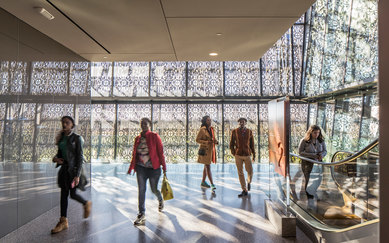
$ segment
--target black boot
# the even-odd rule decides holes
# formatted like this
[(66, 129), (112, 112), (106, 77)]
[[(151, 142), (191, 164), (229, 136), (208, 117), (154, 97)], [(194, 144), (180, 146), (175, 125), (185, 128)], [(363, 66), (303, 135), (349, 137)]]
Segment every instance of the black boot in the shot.
[(243, 190), (241, 194), (238, 195), (239, 198), (243, 197), (248, 195), (248, 192)]
[(312, 195), (307, 192), (306, 193), (306, 194), (308, 198), (309, 199), (315, 198), (314, 197), (314, 195)]

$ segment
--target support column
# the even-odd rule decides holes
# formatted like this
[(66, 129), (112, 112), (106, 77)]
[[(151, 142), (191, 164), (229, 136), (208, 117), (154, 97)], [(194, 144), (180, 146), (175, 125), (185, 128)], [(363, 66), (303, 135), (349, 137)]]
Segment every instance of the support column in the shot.
[(389, 1), (380, 0), (382, 1), (378, 1), (378, 16), (379, 28), (378, 32), (379, 40), (379, 80), (378, 84), (379, 98), (379, 108), (380, 112), (379, 116), (380, 122), (380, 126), (379, 130), (380, 136), (380, 142), (379, 146), (380, 154), (380, 165), (379, 176), (380, 174), (379, 182), (380, 194), (379, 192), (380, 200), (380, 242), (386, 242), (389, 237), (389, 231), (387, 230), (389, 223), (389, 207), (385, 206), (389, 204), (389, 187), (387, 186), (389, 183), (389, 163), (385, 163), (389, 161), (389, 138), (388, 140), (389, 130), (386, 125), (389, 124), (389, 113), (387, 112), (389, 107), (389, 96), (386, 94), (389, 89), (389, 68), (388, 70), (389, 62), (389, 32), (387, 26), (389, 22)]

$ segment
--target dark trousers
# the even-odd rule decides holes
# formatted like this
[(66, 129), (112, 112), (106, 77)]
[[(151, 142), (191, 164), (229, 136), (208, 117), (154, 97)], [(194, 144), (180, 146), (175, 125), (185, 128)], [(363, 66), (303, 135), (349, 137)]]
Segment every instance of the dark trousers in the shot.
[(68, 189), (64, 188), (61, 188), (61, 197), (60, 201), (61, 201), (60, 205), (61, 213), (61, 217), (67, 217), (68, 199), (69, 193), (70, 191), (70, 197), (75, 200), (85, 205), (87, 201), (82, 198), (81, 196), (76, 193), (76, 188), (72, 188)]
[(148, 179), (149, 179), (152, 192), (156, 195), (159, 201), (163, 200), (162, 197), (160, 190), (158, 190), (158, 184), (161, 174), (161, 168), (156, 169), (150, 168), (146, 168), (142, 166), (136, 165), (136, 169), (138, 186), (138, 205), (139, 213), (145, 213), (145, 207), (146, 185)]
[(302, 171), (304, 175), (305, 181), (305, 190), (307, 190), (308, 182), (309, 184), (310, 175), (312, 171), (313, 167), (313, 163), (302, 160), (301, 167), (302, 167)]

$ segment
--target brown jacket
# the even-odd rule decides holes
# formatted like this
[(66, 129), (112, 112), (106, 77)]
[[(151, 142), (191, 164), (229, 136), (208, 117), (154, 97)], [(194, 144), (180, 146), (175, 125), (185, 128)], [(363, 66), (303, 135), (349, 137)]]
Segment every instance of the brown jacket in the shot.
[(255, 155), (254, 140), (252, 131), (246, 127), (246, 131), (243, 136), (240, 128), (237, 128), (232, 131), (230, 143), (230, 148), (232, 155), (247, 156)]
[[(211, 164), (212, 158), (212, 153), (215, 153), (215, 164), (216, 162), (216, 153), (215, 148), (212, 142), (212, 138), (207, 129), (204, 125), (203, 127), (201, 127), (198, 133), (196, 140), (196, 142), (200, 144), (199, 149), (205, 149), (205, 155), (198, 155), (198, 162), (204, 164)], [(215, 129), (212, 126), (211, 129)]]

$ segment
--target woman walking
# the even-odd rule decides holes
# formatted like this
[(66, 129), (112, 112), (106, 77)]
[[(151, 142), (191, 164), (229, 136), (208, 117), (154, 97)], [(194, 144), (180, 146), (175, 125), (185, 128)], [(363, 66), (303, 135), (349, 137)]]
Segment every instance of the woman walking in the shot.
[(138, 208), (139, 212), (135, 221), (134, 220), (134, 225), (145, 225), (145, 206), (146, 184), (148, 179), (149, 179), (152, 192), (156, 195), (159, 202), (159, 206), (158, 208), (161, 213), (164, 207), (164, 202), (160, 190), (158, 190), (158, 184), (161, 174), (161, 165), (165, 175), (166, 171), (166, 167), (161, 138), (158, 134), (150, 131), (149, 128), (151, 125), (151, 120), (147, 118), (141, 118), (141, 125), (142, 133), (135, 138), (131, 163), (128, 172), (130, 175), (132, 170), (135, 170), (137, 175), (138, 191)]
[[(306, 133), (304, 138), (300, 141), (299, 150), (300, 155), (314, 160), (321, 161), (325, 157), (327, 153), (326, 146), (320, 127), (316, 125), (311, 125)], [(301, 165), (305, 180), (305, 191), (308, 198), (312, 198), (315, 197), (307, 192), (307, 188), (313, 166), (313, 163), (306, 161), (302, 160)]]
[(83, 205), (84, 209), (84, 218), (88, 218), (91, 210), (92, 203), (82, 198), (76, 191), (77, 186), (86, 186), (84, 185), (79, 185), (83, 162), (84, 159), (82, 146), (83, 144), (83, 138), (79, 135), (73, 132), (73, 129), (75, 125), (73, 117), (68, 116), (61, 117), (62, 129), (56, 139), (56, 144), (58, 147), (57, 155), (53, 158), (53, 162), (57, 163), (56, 167), (61, 166), (61, 167), (58, 173), (58, 184), (61, 189), (60, 206), (61, 216), (59, 221), (55, 227), (51, 231), (52, 234), (57, 233), (68, 228), (67, 212), (68, 204), (68, 197), (70, 192), (70, 197)]
[[(196, 142), (200, 144), (198, 155), (198, 162), (204, 164), (202, 183), (201, 181), (201, 187), (208, 188), (212, 187), (213, 192), (216, 188), (213, 182), (210, 164), (211, 162), (216, 163), (216, 150), (215, 146), (218, 142), (215, 137), (214, 129), (211, 125), (212, 122), (210, 116), (204, 116), (201, 121), (201, 127), (196, 138)], [(207, 176), (211, 184), (210, 186), (205, 180)]]

